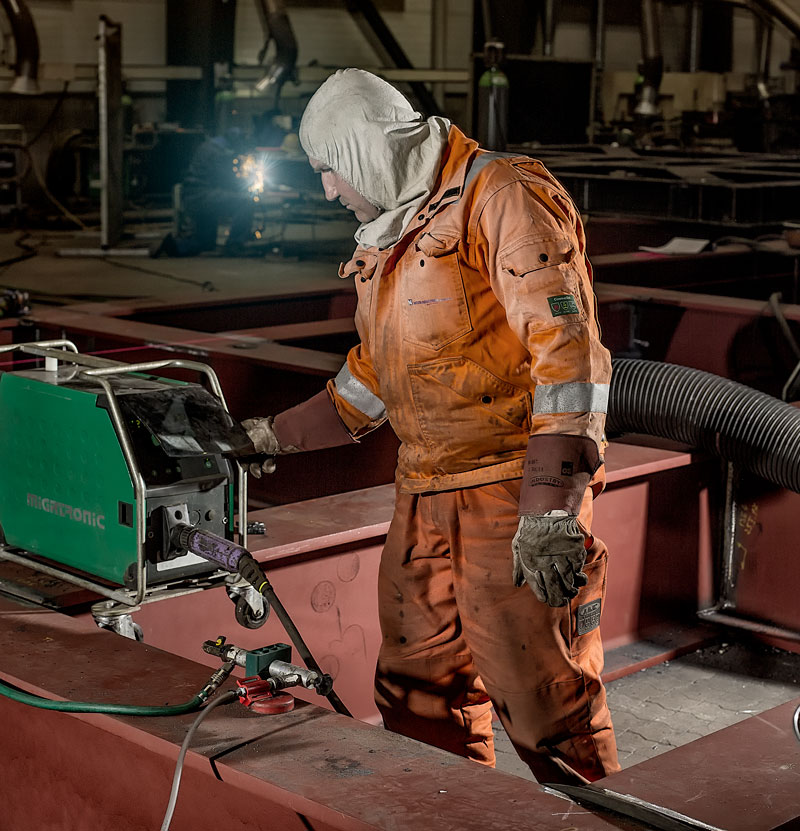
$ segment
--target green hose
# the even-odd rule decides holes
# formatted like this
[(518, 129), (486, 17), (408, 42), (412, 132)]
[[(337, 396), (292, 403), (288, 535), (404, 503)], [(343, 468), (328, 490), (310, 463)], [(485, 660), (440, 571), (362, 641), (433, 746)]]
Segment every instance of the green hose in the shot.
[(177, 705), (155, 706), (145, 706), (69, 701), (57, 701), (24, 692), (11, 687), (0, 681), (0, 694), (17, 702), (44, 709), (76, 713), (99, 713), (136, 716), (175, 716), (192, 712), (200, 708), (205, 700), (199, 695), (194, 696), (190, 701)]
[(234, 666), (233, 662), (228, 662), (213, 674), (204, 688), (190, 700), (182, 704), (157, 706), (148, 706), (72, 701), (57, 701), (25, 692), (0, 680), (0, 694), (17, 702), (43, 709), (75, 713), (97, 713), (133, 716), (178, 716), (199, 710), (222, 683), (230, 674)]

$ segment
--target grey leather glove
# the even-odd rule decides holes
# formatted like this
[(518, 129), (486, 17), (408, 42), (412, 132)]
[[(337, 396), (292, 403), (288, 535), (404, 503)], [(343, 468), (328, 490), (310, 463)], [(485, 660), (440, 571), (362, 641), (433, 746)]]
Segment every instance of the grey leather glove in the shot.
[(577, 517), (562, 511), (553, 511), (544, 516), (530, 515), (521, 515), (518, 529), (512, 541), (513, 563), (513, 579), (516, 586), (521, 586), (526, 580), (538, 600), (553, 607), (565, 606), (570, 599), (576, 596), (580, 587), (585, 586), (588, 580), (582, 569), (586, 559), (585, 538), (577, 522)]
[(265, 455), (265, 459), (249, 463), (248, 467), (250, 474), (257, 478), (261, 477), (262, 473), (273, 473), (276, 468), (274, 456), (280, 453), (282, 449), (273, 429), (273, 417), (268, 417), (247, 419), (241, 423), (252, 443), (257, 453)]

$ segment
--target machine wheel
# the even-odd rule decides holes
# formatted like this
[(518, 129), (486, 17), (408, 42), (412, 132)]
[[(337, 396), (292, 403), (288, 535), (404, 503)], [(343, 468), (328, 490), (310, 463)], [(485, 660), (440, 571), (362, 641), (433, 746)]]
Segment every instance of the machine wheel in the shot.
[(262, 614), (256, 615), (247, 600), (246, 596), (241, 596), (236, 599), (235, 606), (235, 617), (237, 622), (242, 626), (249, 629), (257, 629), (264, 625), (268, 619), (270, 610), (269, 605), (265, 602)]

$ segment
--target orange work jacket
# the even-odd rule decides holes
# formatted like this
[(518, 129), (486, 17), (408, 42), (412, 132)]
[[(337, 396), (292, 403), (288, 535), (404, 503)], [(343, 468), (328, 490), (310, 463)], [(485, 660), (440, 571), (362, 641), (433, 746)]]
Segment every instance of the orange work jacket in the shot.
[(530, 435), (549, 433), (590, 437), (601, 447), (610, 372), (610, 353), (601, 345), (582, 222), (568, 194), (538, 160), (489, 154), (453, 126), (433, 194), (397, 243), (386, 249), (358, 247), (349, 262), (340, 266), (340, 277), (354, 279), (358, 297), (356, 324), (361, 343), (349, 352), (345, 366), (327, 388), (342, 420), (355, 439), (388, 419), (401, 442), (396, 476), (403, 492), (441, 491), (520, 477)]

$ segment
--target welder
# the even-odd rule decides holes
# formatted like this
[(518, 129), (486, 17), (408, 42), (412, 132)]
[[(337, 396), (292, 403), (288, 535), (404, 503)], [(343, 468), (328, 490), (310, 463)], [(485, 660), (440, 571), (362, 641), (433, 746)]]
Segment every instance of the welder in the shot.
[[(598, 624), (604, 598), (607, 549), (591, 532), (592, 500), (604, 487), (603, 434), (610, 373), (610, 355), (601, 344), (583, 226), (569, 194), (538, 160), (488, 153), (442, 117), (422, 118), (399, 91), (366, 71), (348, 69), (333, 74), (311, 98), (300, 124), (300, 140), (329, 200), (337, 199), (359, 219), (355, 252), (338, 274), (355, 282), (358, 298), (356, 321), (360, 341), (325, 391), (276, 416), (250, 419), (244, 424), (258, 452), (270, 456), (352, 443), (387, 420), (401, 441), (396, 477), (396, 503), (379, 570), (379, 600), (382, 640), (376, 673), (375, 699), (388, 729), (493, 766), (492, 705), (519, 754), (540, 782), (586, 783), (619, 770), (614, 733), (600, 674), (604, 660)], [(269, 457), (254, 475), (275, 465)]]
[(224, 219), (230, 223), (223, 249), (223, 253), (234, 256), (243, 253), (247, 242), (253, 238), (251, 232), (254, 212), (257, 206), (249, 189), (241, 174), (248, 144), (247, 137), (242, 129), (233, 127), (221, 134), (207, 138), (197, 148), (191, 160), (182, 185), (182, 204), (183, 226), (177, 234), (169, 233), (151, 251), (151, 256), (194, 256), (202, 253), (216, 251), (219, 225)]

